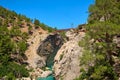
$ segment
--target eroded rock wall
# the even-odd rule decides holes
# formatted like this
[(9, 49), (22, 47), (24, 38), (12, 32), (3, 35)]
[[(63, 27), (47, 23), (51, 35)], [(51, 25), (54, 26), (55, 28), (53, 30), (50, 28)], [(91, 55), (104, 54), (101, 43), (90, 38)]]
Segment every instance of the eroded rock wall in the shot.
[[(52, 65), (53, 65), (54, 58), (57, 52), (62, 45), (63, 43), (63, 38), (58, 34), (52, 34), (48, 36), (41, 44), (37, 50), (38, 55), (42, 57), (45, 57), (46, 65), (50, 67)], [(40, 62), (39, 61), (39, 63), (40, 63)]]

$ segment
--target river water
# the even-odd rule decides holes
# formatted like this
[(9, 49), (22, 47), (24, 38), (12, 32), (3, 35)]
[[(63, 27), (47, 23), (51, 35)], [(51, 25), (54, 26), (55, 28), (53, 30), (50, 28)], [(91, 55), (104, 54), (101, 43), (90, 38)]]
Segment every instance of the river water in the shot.
[(45, 78), (38, 78), (38, 80), (55, 80), (55, 79), (53, 75), (51, 75)]
[[(49, 63), (48, 61), (46, 67), (48, 67), (50, 71), (51, 70), (53, 73), (52, 67), (54, 63), (53, 60), (53, 58), (49, 57), (51, 58), (47, 60), (49, 60)], [(36, 79), (38, 80), (55, 80), (55, 78), (53, 74), (51, 75), (47, 76), (49, 77), (41, 78)], [(51, 56), (53, 57), (55, 56)]]
[[(38, 80), (55, 80), (55, 77), (52, 75), (54, 74), (47, 76), (49, 77), (41, 78), (36, 79)], [(52, 67), (47, 66), (49, 67), (48, 68), (52, 71)]]

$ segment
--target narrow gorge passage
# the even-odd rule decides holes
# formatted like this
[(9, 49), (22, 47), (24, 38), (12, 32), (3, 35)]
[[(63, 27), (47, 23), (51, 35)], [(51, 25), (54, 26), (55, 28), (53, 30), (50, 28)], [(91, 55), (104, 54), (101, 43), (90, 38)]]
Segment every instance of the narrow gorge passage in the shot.
[[(40, 77), (42, 78), (38, 78), (38, 80), (55, 80), (54, 76), (53, 75), (52, 67), (54, 63), (54, 57), (55, 57), (57, 52), (63, 44), (63, 38), (58, 34), (54, 34), (50, 35), (42, 42), (37, 51), (38, 55), (45, 58), (46, 64), (45, 68), (46, 67), (49, 68), (50, 72), (51, 70), (52, 72), (52, 74), (44, 78)], [(40, 64), (42, 63), (37, 63)]]

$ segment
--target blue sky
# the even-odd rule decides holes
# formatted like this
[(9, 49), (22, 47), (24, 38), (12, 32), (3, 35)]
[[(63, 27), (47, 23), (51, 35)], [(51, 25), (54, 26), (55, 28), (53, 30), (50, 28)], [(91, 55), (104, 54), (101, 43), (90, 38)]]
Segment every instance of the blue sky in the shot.
[[(88, 16), (88, 9), (89, 5), (94, 3), (94, 0), (0, 0), (0, 5), (10, 10), (13, 10), (18, 13), (23, 14), (30, 18), (35, 19), (35, 18), (40, 20), (40, 22), (42, 22), (52, 27), (58, 27), (56, 28), (61, 29), (75, 27), (80, 24), (86, 23)], [(73, 24), (72, 26), (70, 25)]]

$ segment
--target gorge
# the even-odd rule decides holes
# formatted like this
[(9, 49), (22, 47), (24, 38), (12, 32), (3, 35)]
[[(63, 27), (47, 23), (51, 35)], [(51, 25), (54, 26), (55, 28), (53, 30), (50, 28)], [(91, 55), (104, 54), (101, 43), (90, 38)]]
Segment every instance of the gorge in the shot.
[[(32, 48), (27, 48), (29, 49), (25, 51), (27, 52), (25, 53), (28, 58), (27, 62), (29, 63), (29, 68), (33, 68), (34, 70), (31, 75), (33, 78), (37, 78), (37, 80), (62, 80), (60, 79), (67, 80), (71, 80), (79, 76), (79, 73), (80, 67), (78, 63), (79, 63), (79, 58), (82, 54), (82, 49), (78, 44), (78, 43), (85, 35), (85, 33), (80, 31), (77, 31), (73, 29), (69, 29), (69, 30), (65, 32), (65, 36), (67, 36), (63, 38), (63, 36), (59, 33), (52, 33), (48, 35), (49, 34), (44, 35), (44, 40), (43, 38), (43, 34), (41, 35), (37, 34), (36, 33), (36, 37), (32, 38), (31, 37), (32, 43), (31, 45), (31, 42), (29, 47), (31, 47)], [(38, 75), (36, 69), (39, 69), (43, 71), (39, 72), (38, 72), (39, 74)], [(36, 55), (34, 58), (33, 56), (36, 54)], [(42, 38), (43, 40), (39, 39)], [(70, 71), (70, 72), (68, 71), (69, 69)], [(74, 75), (72, 74), (73, 72), (74, 74)], [(39, 36), (38, 38), (37, 36)], [(30, 42), (30, 40), (28, 41)], [(34, 48), (33, 46), (34, 44)], [(30, 49), (30, 51), (28, 50)], [(37, 57), (38, 55), (38, 59)], [(34, 49), (35, 48), (37, 49)], [(32, 50), (34, 51), (31, 51)], [(75, 67), (77, 68), (74, 68)], [(35, 77), (36, 76), (38, 77)], [(72, 77), (69, 77), (70, 76)]]
[(54, 62), (54, 58), (57, 52), (62, 45), (63, 43), (63, 39), (61, 35), (57, 34), (54, 34), (50, 35), (42, 42), (37, 51), (37, 54), (38, 52), (39, 56), (44, 57), (46, 57), (46, 61), (45, 59), (46, 64), (47, 65), (43, 66), (49, 68), (50, 71), (51, 69), (52, 73), (53, 74), (51, 74), (44, 78), (40, 78), (37, 80), (55, 80), (54, 76), (53, 75), (54, 70), (53, 72), (52, 70), (54, 69), (52, 69)]

